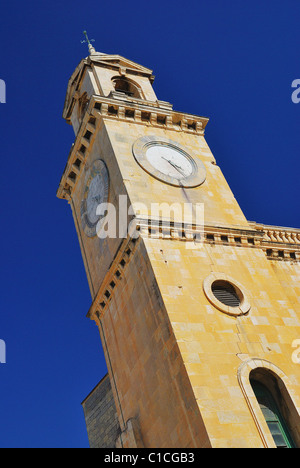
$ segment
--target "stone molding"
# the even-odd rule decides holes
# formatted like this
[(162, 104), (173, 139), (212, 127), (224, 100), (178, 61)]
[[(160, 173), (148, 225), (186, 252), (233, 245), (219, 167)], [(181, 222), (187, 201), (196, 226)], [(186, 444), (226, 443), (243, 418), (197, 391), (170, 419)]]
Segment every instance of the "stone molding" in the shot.
[[(169, 222), (166, 226), (165, 221), (145, 218), (137, 220), (137, 224), (142, 236), (148, 236), (154, 238), (180, 240), (186, 242), (203, 242), (212, 245), (219, 245), (262, 249), (268, 259), (277, 260), (300, 261), (300, 242), (288, 243), (270, 241), (265, 235), (274, 227), (270, 226), (259, 225), (259, 229), (255, 229), (255, 224), (249, 221), (249, 229), (236, 227), (207, 225), (203, 226), (197, 226), (190, 224), (175, 223)], [(293, 235), (296, 239), (300, 238), (300, 230), (293, 229)], [(282, 236), (285, 232), (287, 228), (281, 228)], [(290, 228), (287, 232), (291, 233)], [(280, 229), (276, 227), (276, 231)], [(272, 249), (272, 254), (269, 250)]]
[(107, 307), (111, 301), (114, 293), (120, 281), (123, 280), (124, 271), (131, 260), (131, 259), (139, 241), (139, 239), (126, 238), (122, 243), (116, 256), (99, 289), (87, 314), (87, 317), (95, 321), (98, 326), (100, 325), (101, 318)]
[(279, 260), (300, 261), (300, 229), (266, 225), (249, 222), (249, 226), (262, 234), (260, 245), (269, 260)]
[[(128, 237), (124, 239), (114, 260), (107, 273), (87, 315), (99, 325), (101, 318), (112, 298), (116, 288), (123, 277), (124, 272), (132, 257), (140, 240), (145, 238), (173, 240), (174, 241), (204, 243), (204, 244), (230, 246), (249, 248), (259, 248), (265, 251), (264, 230), (243, 229), (211, 226), (196, 226), (191, 225), (183, 227), (181, 223), (172, 223), (166, 224), (166, 221), (151, 218), (140, 218), (136, 217), (134, 221), (138, 234), (137, 238)], [(239, 311), (223, 311), (232, 315), (241, 315), (247, 313), (250, 309), (250, 303), (249, 296), (245, 288), (234, 279), (228, 277), (227, 280), (237, 285), (244, 295), (244, 299), (242, 307)], [(288, 246), (284, 256), (281, 260), (300, 261), (300, 249), (297, 243), (298, 251)], [(289, 253), (294, 252), (298, 258), (291, 258)], [(220, 275), (214, 279), (222, 279)]]
[(84, 116), (75, 142), (72, 146), (68, 157), (68, 161), (62, 177), (60, 183), (57, 193), (58, 198), (69, 200), (80, 176), (82, 170), (93, 145), (96, 133), (103, 119), (110, 119), (120, 121), (132, 122), (138, 124), (192, 134), (204, 135), (204, 130), (208, 122), (207, 118), (197, 116), (173, 111), (170, 107), (160, 101), (154, 102), (149, 102), (133, 98), (129, 101), (119, 100), (112, 98), (92, 95), (87, 110)]

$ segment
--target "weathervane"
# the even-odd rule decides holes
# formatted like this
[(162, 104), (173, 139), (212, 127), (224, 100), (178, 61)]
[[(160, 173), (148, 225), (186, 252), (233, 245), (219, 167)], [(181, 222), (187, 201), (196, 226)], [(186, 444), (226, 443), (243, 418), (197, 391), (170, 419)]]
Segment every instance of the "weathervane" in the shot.
[(93, 47), (91, 43), (96, 41), (93, 39), (89, 40), (87, 33), (87, 31), (83, 31), (84, 36), (85, 34), (86, 40), (82, 40), (81, 43), (84, 44), (82, 43), (87, 43), (88, 45), (89, 50), (90, 54), (94, 53), (96, 52), (94, 47)]

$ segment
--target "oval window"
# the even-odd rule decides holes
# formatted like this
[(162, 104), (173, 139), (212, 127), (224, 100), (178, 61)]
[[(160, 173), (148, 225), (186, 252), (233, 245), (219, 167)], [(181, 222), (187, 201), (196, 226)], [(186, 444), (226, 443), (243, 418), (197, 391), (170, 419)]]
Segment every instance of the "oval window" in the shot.
[(227, 306), (234, 307), (239, 307), (241, 303), (241, 299), (242, 295), (239, 290), (239, 295), (236, 288), (230, 283), (226, 281), (222, 280), (216, 280), (212, 285), (212, 291), (215, 297), (223, 304)]
[(218, 309), (223, 312), (232, 316), (238, 316), (246, 314), (250, 311), (251, 306), (249, 296), (243, 285), (242, 285), (234, 279), (225, 274), (220, 273), (212, 273), (204, 279), (203, 284), (204, 293), (209, 301)]

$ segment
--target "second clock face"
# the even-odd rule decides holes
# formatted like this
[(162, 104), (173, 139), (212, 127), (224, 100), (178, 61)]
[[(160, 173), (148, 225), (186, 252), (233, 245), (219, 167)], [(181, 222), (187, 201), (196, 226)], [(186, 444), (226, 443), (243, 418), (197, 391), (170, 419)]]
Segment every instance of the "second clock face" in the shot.
[(96, 213), (97, 213), (97, 208), (99, 204), (103, 202), (106, 198), (105, 187), (102, 180), (102, 175), (96, 174), (92, 179), (90, 183), (88, 192), (86, 200), (86, 205), (87, 211), (86, 211), (90, 224), (93, 225), (98, 222), (99, 218)]
[(143, 169), (155, 178), (174, 186), (192, 188), (200, 185), (206, 180), (206, 171), (204, 165), (198, 158), (194, 158), (179, 144), (166, 138), (151, 136), (139, 138), (133, 145), (133, 153), (136, 160)]
[(97, 209), (99, 205), (107, 203), (108, 199), (109, 179), (108, 170), (103, 160), (96, 160), (93, 165), (88, 171), (86, 177), (86, 183), (84, 189), (83, 198), (81, 204), (81, 216), (83, 229), (87, 236), (92, 237), (96, 236), (97, 230), (101, 225), (101, 217), (97, 213)]

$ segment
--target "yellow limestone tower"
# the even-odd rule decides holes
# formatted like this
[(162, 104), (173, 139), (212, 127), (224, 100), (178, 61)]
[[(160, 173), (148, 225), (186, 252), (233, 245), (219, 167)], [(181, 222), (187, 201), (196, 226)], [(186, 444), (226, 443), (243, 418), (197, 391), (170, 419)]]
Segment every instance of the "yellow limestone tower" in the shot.
[[(151, 70), (120, 56), (98, 53), (89, 43), (90, 55), (81, 61), (69, 80), (63, 114), (64, 119), (72, 125), (76, 136), (57, 193), (58, 197), (70, 202), (92, 297), (88, 317), (98, 325), (109, 373), (103, 382), (111, 389), (119, 428), (116, 439), (107, 443), (104, 434), (94, 446), (165, 448), (208, 448), (243, 447), (247, 448), (300, 447), (300, 267), (300, 230), (262, 225), (246, 220), (204, 138), (208, 118), (174, 111), (170, 103), (158, 100), (152, 86), (154, 78)], [(93, 422), (93, 438), (105, 433), (105, 418)]]

